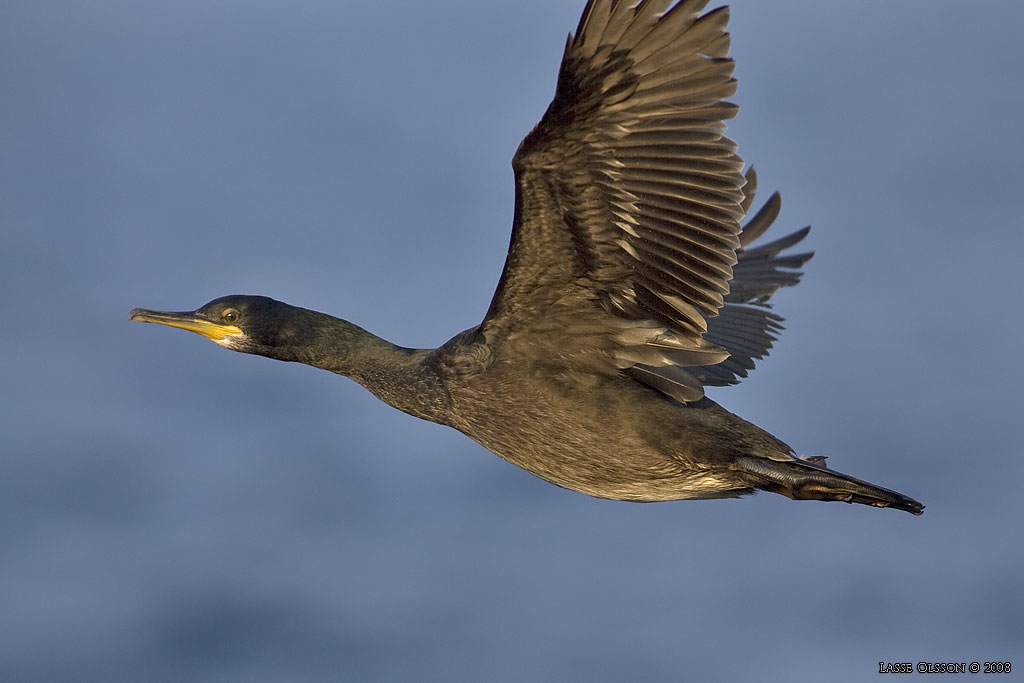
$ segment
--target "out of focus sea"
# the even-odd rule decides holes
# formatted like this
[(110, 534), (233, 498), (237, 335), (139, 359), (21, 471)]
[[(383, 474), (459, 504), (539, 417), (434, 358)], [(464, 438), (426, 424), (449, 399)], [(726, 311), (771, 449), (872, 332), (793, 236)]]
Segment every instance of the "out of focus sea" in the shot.
[(780, 232), (814, 224), (808, 245), (818, 252), (800, 286), (776, 297), (789, 329), (749, 380), (712, 397), (808, 454), (826, 454), (836, 468), (909, 494), (928, 504), (924, 516), (760, 495), (741, 500), (640, 505), (600, 501), (555, 488), (497, 459), (456, 432), (400, 415), (343, 377), (224, 351), (192, 334), (128, 323), (129, 308), (190, 309), (228, 293), (263, 294), (346, 318), (405, 346), (434, 346), (481, 320), (501, 269), (512, 215), (511, 155), (550, 101), (565, 34), (575, 27), (583, 0), (391, 2), (387, 3), (7, 0), (0, 16), (0, 682), (88, 682), (862, 680), (877, 677), (879, 661), (1009, 661), (1024, 671), (1024, 584), (1022, 416), (1021, 215), (1024, 7), (994, 0), (972, 4), (733, 2), (732, 29), (741, 112), (729, 132), (759, 172), (763, 196), (782, 190)]

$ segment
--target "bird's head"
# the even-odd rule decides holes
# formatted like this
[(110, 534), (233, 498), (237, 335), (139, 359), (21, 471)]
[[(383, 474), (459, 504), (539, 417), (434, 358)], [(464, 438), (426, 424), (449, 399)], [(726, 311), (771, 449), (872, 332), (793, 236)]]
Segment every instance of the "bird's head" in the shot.
[(131, 321), (154, 323), (184, 329), (201, 335), (226, 348), (242, 352), (274, 357), (280, 357), (285, 349), (292, 346), (299, 331), (295, 324), (298, 313), (303, 310), (264, 296), (232, 295), (213, 300), (195, 311), (187, 312), (165, 312), (142, 309), (135, 309), (130, 312)]

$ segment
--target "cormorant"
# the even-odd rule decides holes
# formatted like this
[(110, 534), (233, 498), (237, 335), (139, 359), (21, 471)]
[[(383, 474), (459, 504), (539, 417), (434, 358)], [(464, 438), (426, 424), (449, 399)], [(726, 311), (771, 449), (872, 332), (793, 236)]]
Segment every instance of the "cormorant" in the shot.
[(756, 179), (723, 131), (738, 107), (724, 100), (735, 92), (725, 7), (701, 14), (708, 0), (588, 0), (575, 35), (569, 34), (552, 103), (513, 157), (516, 198), (511, 244), (498, 287), (483, 321), (434, 350), (398, 347), (345, 320), (259, 296), (223, 296), (188, 314), (134, 309), (130, 319), (193, 330), (229, 349), (310, 365), (350, 377), (388, 404), (417, 417), (453, 427), (505, 459), (554, 484), (597, 497), (636, 501), (726, 498), (767, 490), (798, 499), (835, 500), (922, 513), (923, 505), (909, 497), (832, 470), (821, 457), (801, 458), (785, 443), (704, 397), (704, 387), (737, 384), (771, 348), (783, 319), (770, 311), (769, 298), (781, 287), (796, 284), (811, 253), (783, 253), (806, 237), (809, 227), (758, 247), (749, 246), (774, 222), (781, 204), (777, 192), (741, 227), (753, 201)]

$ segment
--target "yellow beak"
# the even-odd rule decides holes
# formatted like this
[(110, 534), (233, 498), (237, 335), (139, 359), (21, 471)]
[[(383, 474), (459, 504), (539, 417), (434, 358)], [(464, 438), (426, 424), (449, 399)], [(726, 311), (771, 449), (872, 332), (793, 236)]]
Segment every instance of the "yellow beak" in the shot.
[(228, 336), (244, 334), (238, 326), (221, 324), (197, 317), (194, 312), (162, 312), (143, 309), (133, 309), (130, 313), (130, 320), (138, 322), (155, 323), (183, 329), (196, 333), (216, 342), (224, 341)]

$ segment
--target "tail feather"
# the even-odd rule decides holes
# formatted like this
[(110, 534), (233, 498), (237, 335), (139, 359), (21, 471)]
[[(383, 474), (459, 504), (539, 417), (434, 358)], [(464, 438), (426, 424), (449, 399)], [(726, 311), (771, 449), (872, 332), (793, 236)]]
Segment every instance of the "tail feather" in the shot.
[(903, 510), (915, 515), (921, 515), (925, 506), (912, 498), (899, 493), (833, 470), (822, 464), (824, 458), (814, 458), (805, 460), (779, 461), (747, 456), (736, 459), (736, 468), (752, 476), (754, 486), (760, 489), (782, 494), (795, 500), (813, 500), (840, 501)]

